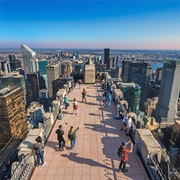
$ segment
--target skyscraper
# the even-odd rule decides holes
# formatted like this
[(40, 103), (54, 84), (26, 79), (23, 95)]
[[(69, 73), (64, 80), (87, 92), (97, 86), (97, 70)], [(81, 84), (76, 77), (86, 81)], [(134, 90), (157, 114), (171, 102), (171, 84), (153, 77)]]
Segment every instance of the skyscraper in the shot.
[(37, 73), (27, 73), (27, 83), (28, 89), (29, 103), (34, 102), (32, 101), (37, 101), (39, 97), (39, 92), (40, 88), (39, 81), (39, 74)]
[(23, 91), (25, 104), (26, 106), (26, 93), (27, 95), (26, 89), (25, 80), (23, 75), (20, 75), (17, 71), (16, 73), (12, 73), (10, 74), (4, 75), (1, 77), (0, 78), (0, 83), (2, 87), (10, 86), (21, 87)]
[(104, 64), (108, 65), (107, 66), (108, 69), (109, 67), (109, 61), (110, 49), (109, 48), (105, 48), (104, 51)]
[(27, 133), (28, 131), (28, 126), (26, 116), (26, 112), (24, 100), (24, 96), (22, 88), (19, 88), (7, 87), (0, 90), (0, 148), (6, 144), (9, 140), (10, 138), (14, 138), (23, 139)]
[(123, 96), (124, 98), (128, 103), (129, 110), (130, 110), (135, 113), (138, 114), (140, 101), (141, 93), (141, 88), (138, 84), (132, 83), (120, 83), (120, 86), (119, 86), (122, 92), (123, 92)]
[(50, 63), (52, 64), (48, 64), (46, 67), (47, 76), (48, 84), (49, 97), (51, 98), (53, 97), (52, 82), (59, 77), (60, 69), (60, 65), (57, 63)]
[(22, 54), (23, 58), (23, 62), (25, 74), (32, 72), (33, 69), (35, 68), (32, 68), (36, 66), (33, 66), (33, 62), (36, 62), (36, 53), (30, 48), (26, 45), (21, 45)]
[(163, 69), (161, 82), (160, 87), (159, 99), (155, 110), (155, 117), (157, 121), (162, 123), (165, 122), (172, 123), (173, 125), (176, 116), (177, 114), (177, 104), (179, 95), (180, 85), (180, 60), (167, 60), (164, 64)]
[(141, 92), (140, 105), (140, 109), (143, 110), (144, 108), (144, 102), (146, 102), (148, 95), (148, 91), (150, 79), (151, 68), (149, 64), (147, 63), (141, 62), (123, 61), (122, 64), (122, 78), (123, 82), (127, 82), (129, 83), (133, 82), (137, 84), (141, 87)]

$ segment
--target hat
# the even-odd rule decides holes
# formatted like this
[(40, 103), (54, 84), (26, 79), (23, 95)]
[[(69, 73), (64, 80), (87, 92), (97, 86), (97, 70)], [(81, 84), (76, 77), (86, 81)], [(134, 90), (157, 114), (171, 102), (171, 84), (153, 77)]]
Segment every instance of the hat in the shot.
[(125, 142), (122, 142), (122, 145), (125, 146), (127, 145), (127, 142), (123, 141)]

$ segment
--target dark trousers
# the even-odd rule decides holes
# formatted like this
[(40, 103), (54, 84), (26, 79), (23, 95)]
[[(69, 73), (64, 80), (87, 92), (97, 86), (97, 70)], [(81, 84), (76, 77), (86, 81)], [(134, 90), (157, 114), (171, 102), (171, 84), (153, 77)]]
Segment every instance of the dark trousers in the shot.
[[(124, 170), (126, 167), (126, 160), (125, 162), (121, 160), (119, 167), (119, 169), (123, 169)], [(123, 165), (123, 168), (122, 167)]]
[(59, 149), (63, 149), (65, 145), (65, 141), (63, 140), (59, 140)]

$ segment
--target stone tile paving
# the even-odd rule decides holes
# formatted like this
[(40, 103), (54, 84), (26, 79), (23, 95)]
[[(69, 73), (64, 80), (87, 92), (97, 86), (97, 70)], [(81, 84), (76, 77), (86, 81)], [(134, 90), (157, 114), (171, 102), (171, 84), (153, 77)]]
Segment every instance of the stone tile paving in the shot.
[[(44, 167), (36, 168), (32, 176), (31, 180), (80, 180), (147, 180), (149, 179), (138, 155), (133, 153), (129, 154), (129, 159), (127, 165), (129, 171), (125, 173), (117, 172), (117, 169), (119, 165), (119, 160), (117, 154), (117, 150), (122, 141), (129, 141), (130, 138), (122, 131), (120, 131), (121, 121), (119, 120), (114, 120), (114, 115), (116, 112), (116, 108), (113, 102), (110, 107), (104, 107), (101, 102), (103, 90), (101, 88), (100, 83), (95, 85), (84, 85), (80, 87), (76, 86), (74, 90), (68, 95), (70, 102), (70, 106), (67, 111), (64, 108), (65, 120), (57, 120), (46, 145), (45, 150), (45, 160), (47, 163)], [(66, 137), (70, 126), (78, 127), (80, 124), (81, 126), (77, 134), (77, 142), (76, 147), (73, 151), (67, 144), (65, 151), (59, 151), (58, 148), (57, 137), (55, 133), (56, 130), (60, 124), (63, 125)], [(73, 115), (72, 100), (75, 97), (78, 101), (78, 115)], [(87, 92), (87, 103), (81, 103), (81, 93), (83, 88), (85, 88)]]

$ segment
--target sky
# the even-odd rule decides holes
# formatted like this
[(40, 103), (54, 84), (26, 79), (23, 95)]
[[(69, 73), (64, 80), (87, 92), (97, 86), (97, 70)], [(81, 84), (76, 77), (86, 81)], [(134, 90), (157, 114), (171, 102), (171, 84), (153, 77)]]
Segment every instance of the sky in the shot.
[(150, 49), (173, 50), (180, 50), (180, 0), (0, 0), (0, 48), (20, 48), (20, 44), (25, 44), (32, 48), (80, 48), (101, 49), (105, 48), (118, 49)]

